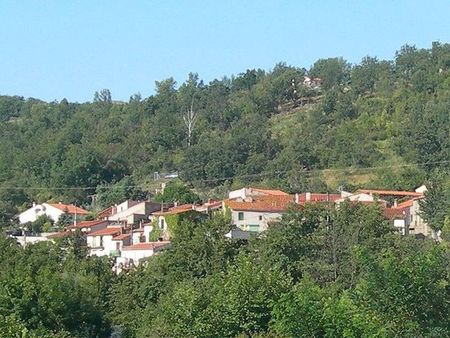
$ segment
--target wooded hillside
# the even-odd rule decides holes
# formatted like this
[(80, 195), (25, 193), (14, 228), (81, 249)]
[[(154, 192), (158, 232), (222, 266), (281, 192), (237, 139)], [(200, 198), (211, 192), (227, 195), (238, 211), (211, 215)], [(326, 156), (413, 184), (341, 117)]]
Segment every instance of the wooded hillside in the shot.
[[(433, 43), (431, 49), (420, 49), (406, 45), (397, 52), (394, 61), (388, 61), (367, 57), (354, 66), (340, 58), (320, 59), (309, 70), (280, 63), (270, 71), (252, 69), (230, 78), (217, 79), (206, 84), (193, 73), (179, 87), (172, 78), (156, 82), (156, 93), (146, 99), (137, 94), (131, 96), (129, 102), (116, 102), (108, 89), (95, 93), (93, 103), (45, 102), (30, 98), (0, 96), (0, 190), (3, 218), (10, 219), (22, 206), (34, 201), (50, 200), (79, 203), (88, 206), (92, 201), (90, 196), (111, 190), (113, 184), (120, 198), (127, 198), (155, 187), (154, 172), (179, 172), (181, 179), (200, 193), (219, 194), (232, 184), (236, 187), (251, 183), (280, 188), (290, 192), (314, 190), (335, 191), (340, 185), (349, 190), (358, 186), (411, 189), (430, 179), (437, 171), (448, 170), (450, 147), (450, 44)], [(323, 81), (318, 88), (303, 85), (305, 75)]]

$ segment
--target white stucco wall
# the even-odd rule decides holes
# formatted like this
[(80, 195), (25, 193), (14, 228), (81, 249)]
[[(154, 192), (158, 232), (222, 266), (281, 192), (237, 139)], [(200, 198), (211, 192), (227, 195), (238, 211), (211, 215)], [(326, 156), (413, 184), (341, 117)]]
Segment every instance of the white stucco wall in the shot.
[(150, 250), (122, 250), (121, 255), (122, 258), (129, 259), (127, 260), (132, 259), (135, 265), (137, 265), (138, 264), (140, 259), (152, 256), (154, 254), (154, 250), (152, 249), (148, 249)]
[(406, 231), (406, 229), (405, 220), (401, 219), (395, 219), (394, 222), (394, 227), (403, 235), (405, 235)]
[[(87, 236), (87, 245), (90, 249), (90, 253), (91, 255), (102, 256), (109, 255), (111, 252), (116, 251), (116, 243), (119, 241), (112, 241), (112, 235), (105, 235), (101, 236)], [(101, 243), (101, 238), (103, 238), (103, 243)]]
[(357, 193), (359, 194), (348, 195), (338, 200), (336, 200), (336, 204), (339, 204), (345, 201), (362, 202), (371, 202), (375, 201), (374, 197), (371, 195), (364, 193)]
[(55, 233), (42, 233), (41, 236), (14, 236), (14, 237), (20, 245), (24, 246), (26, 245), (33, 244), (45, 241), (50, 241), (52, 240), (46, 237), (47, 236)]
[(420, 214), (420, 207), (419, 200), (414, 200), (412, 205), (410, 209), (410, 223), (409, 227), (410, 231), (408, 231), (412, 234), (422, 234), (426, 236), (431, 236), (431, 237), (436, 239), (437, 238), (437, 234), (431, 229), (423, 219)]
[(239, 198), (243, 198), (243, 200), (246, 196), (246, 188), (242, 188), (242, 189), (231, 191), (229, 193), (229, 198), (232, 199)]
[(151, 241), (150, 240), (150, 233), (152, 232), (153, 228), (153, 226), (151, 225), (146, 225), (143, 227), (144, 231), (143, 233), (147, 242)]
[(35, 222), (38, 217), (42, 215), (46, 215), (52, 219), (53, 221), (57, 222), (60, 216), (60, 215), (64, 213), (63, 211), (52, 206), (46, 203), (38, 204), (26, 210), (19, 215), (19, 221), (21, 225), (28, 222)]
[[(253, 211), (238, 211), (232, 210), (231, 215), (232, 219), (232, 223), (241, 229), (249, 232), (249, 225), (259, 225), (259, 231), (263, 231), (267, 230), (268, 224), (270, 222), (277, 221), (281, 219), (282, 215), (281, 213), (263, 212)], [(244, 213), (244, 220), (239, 220), (238, 216), (240, 212)]]

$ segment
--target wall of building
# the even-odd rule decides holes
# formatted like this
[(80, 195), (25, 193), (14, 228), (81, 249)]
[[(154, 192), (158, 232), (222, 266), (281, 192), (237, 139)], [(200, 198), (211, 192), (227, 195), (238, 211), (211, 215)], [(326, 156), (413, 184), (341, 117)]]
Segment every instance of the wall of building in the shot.
[(121, 257), (129, 260), (132, 259), (135, 265), (138, 265), (140, 259), (152, 256), (154, 253), (153, 249), (148, 249), (150, 250), (122, 250), (121, 255)]
[(28, 222), (35, 222), (38, 217), (42, 215), (46, 215), (51, 218), (55, 222), (57, 222), (61, 214), (63, 214), (63, 211), (53, 207), (45, 203), (35, 205), (29, 209), (19, 214), (19, 221), (21, 225)]
[(410, 213), (409, 217), (410, 221), (409, 228), (409, 233), (417, 235), (418, 234), (422, 234), (426, 236), (431, 236), (432, 238), (436, 238), (437, 236), (435, 232), (431, 229), (423, 219), (420, 214), (420, 207), (419, 200), (415, 200), (414, 199), (413, 204), (410, 208)]
[(151, 202), (145, 201), (147, 202), (141, 202), (130, 206), (130, 207), (126, 208), (127, 204), (123, 203), (117, 206), (117, 210), (118, 212), (113, 215), (109, 216), (108, 220), (117, 221), (124, 221), (128, 224), (135, 224), (142, 220), (148, 219), (148, 217), (152, 212), (157, 211), (161, 208), (159, 203)]
[(53, 233), (41, 233), (40, 236), (14, 236), (14, 237), (20, 245), (24, 246), (30, 244), (34, 244), (40, 242), (47, 241), (51, 241), (51, 239), (48, 239), (47, 236), (50, 235), (55, 234)]
[(116, 251), (116, 245), (117, 241), (112, 241), (112, 235), (105, 235), (101, 236), (87, 236), (87, 245), (90, 249), (90, 251), (91, 255), (102, 256), (108, 255), (111, 253)]
[[(241, 229), (246, 231), (250, 231), (251, 229), (250, 225), (254, 225), (259, 227), (259, 232), (267, 230), (268, 223), (282, 219), (281, 218), (282, 214), (277, 212), (268, 212), (248, 211), (239, 211), (231, 210), (232, 223)], [(242, 212), (243, 214), (243, 220), (239, 220), (239, 213)]]

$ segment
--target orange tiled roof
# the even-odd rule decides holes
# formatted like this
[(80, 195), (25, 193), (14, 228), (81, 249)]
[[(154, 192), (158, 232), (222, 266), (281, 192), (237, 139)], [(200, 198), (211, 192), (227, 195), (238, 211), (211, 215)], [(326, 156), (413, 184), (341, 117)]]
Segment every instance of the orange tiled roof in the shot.
[(414, 199), (410, 199), (410, 200), (405, 201), (401, 203), (398, 203), (397, 208), (408, 208), (412, 206), (413, 204)]
[(94, 220), (90, 221), (83, 221), (77, 222), (76, 226), (75, 224), (70, 225), (69, 228), (86, 228), (100, 224), (108, 222), (104, 220)]
[(193, 209), (193, 205), (191, 204), (185, 204), (178, 206), (169, 208), (168, 211), (162, 211), (164, 212), (158, 211), (160, 212), (155, 212), (152, 214), (158, 216), (167, 215), (178, 214), (190, 211), (194, 210)]
[(89, 212), (85, 210), (72, 204), (54, 203), (47, 203), (51, 206), (68, 213), (71, 214), (85, 215)]
[(263, 189), (255, 188), (250, 188), (251, 190), (263, 193), (268, 195), (277, 196), (288, 196), (290, 195), (280, 190)]
[(130, 237), (131, 235), (131, 233), (126, 233), (128, 234), (121, 234), (112, 238), (112, 240), (117, 240), (117, 241), (126, 239)]
[(48, 239), (63, 238), (71, 236), (73, 234), (69, 231), (63, 231), (59, 232), (46, 236)]
[(121, 227), (111, 227), (107, 228), (92, 232), (87, 235), (89, 236), (98, 236), (113, 235), (118, 234), (122, 231)]
[(139, 243), (129, 246), (125, 246), (121, 249), (126, 251), (131, 250), (152, 250), (165, 247), (170, 245), (170, 241), (163, 241), (159, 242), (153, 242), (143, 243)]
[(369, 189), (359, 189), (358, 192), (362, 192), (362, 193), (379, 195), (390, 196), (406, 196), (419, 197), (423, 195), (422, 193), (407, 191), (386, 190)]
[(311, 202), (325, 202), (329, 201), (330, 202), (334, 202), (337, 200), (342, 198), (340, 194), (336, 194), (316, 193), (311, 193), (310, 196), (309, 200), (306, 199), (306, 193), (303, 193), (298, 195), (299, 201), (300, 204)]
[(112, 215), (113, 207), (111, 206), (109, 207), (104, 209), (98, 213), (97, 217), (99, 218), (103, 218), (108, 217)]
[(403, 208), (385, 208), (383, 211), (383, 216), (388, 219), (390, 220), (395, 219), (404, 219), (406, 215), (406, 210)]
[(250, 211), (276, 212), (281, 212), (287, 209), (288, 206), (294, 203), (294, 197), (289, 195), (286, 196), (263, 196), (256, 198), (252, 199), (252, 201), (239, 201), (235, 199), (230, 199), (224, 200), (225, 205), (231, 209), (235, 210)]

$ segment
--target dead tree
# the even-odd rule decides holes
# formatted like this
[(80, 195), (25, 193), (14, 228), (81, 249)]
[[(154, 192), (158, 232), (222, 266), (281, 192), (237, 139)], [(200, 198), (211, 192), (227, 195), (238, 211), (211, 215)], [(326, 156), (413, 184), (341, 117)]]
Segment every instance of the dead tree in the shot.
[(191, 145), (191, 141), (192, 135), (197, 119), (197, 114), (193, 109), (194, 101), (194, 97), (192, 97), (192, 99), (190, 107), (183, 115), (183, 119), (187, 129), (188, 137), (188, 147), (192, 146)]

